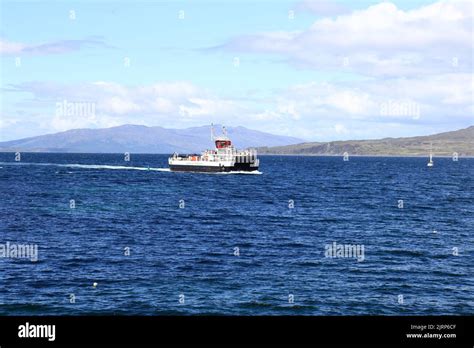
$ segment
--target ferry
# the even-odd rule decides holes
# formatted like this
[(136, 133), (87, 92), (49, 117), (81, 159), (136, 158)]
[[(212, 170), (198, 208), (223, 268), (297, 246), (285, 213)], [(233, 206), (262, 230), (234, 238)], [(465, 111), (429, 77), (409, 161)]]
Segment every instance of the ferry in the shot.
[(197, 154), (191, 154), (181, 155), (175, 152), (168, 160), (169, 166), (171, 171), (190, 172), (237, 172), (242, 171), (247, 172), (258, 171), (259, 165), (259, 160), (257, 157), (257, 151), (253, 149), (237, 150), (233, 145), (227, 134), (225, 127), (222, 128), (223, 135), (218, 136), (214, 136), (214, 132), (213, 125), (211, 125), (211, 138), (215, 145), (215, 149), (203, 151), (201, 155)]

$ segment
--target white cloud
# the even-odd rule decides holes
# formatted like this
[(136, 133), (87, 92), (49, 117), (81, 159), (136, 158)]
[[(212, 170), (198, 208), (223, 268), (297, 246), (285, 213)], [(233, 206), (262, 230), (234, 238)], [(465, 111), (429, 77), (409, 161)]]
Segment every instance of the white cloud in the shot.
[(309, 11), (317, 15), (321, 15), (330, 16), (342, 14), (348, 12), (349, 10), (348, 8), (332, 0), (306, 0), (299, 2), (296, 6), (297, 10)]
[(335, 90), (330, 94), (329, 94), (324, 98), (323, 103), (345, 113), (359, 115), (364, 115), (370, 112), (370, 110), (373, 106), (373, 102), (371, 102), (370, 97), (367, 93), (362, 93), (357, 91), (347, 90)]
[(39, 55), (62, 54), (74, 51), (77, 51), (85, 47), (110, 47), (107, 44), (100, 40), (94, 39), (72, 40), (63, 40), (50, 42), (31, 44), (10, 41), (0, 38), (0, 54), (5, 55)]
[[(63, 85), (51, 82), (31, 82), (13, 86), (14, 91), (31, 93), (29, 103), (16, 105), (10, 119), (20, 120), (20, 124), (4, 120), (1, 125), (10, 132), (27, 120), (31, 122), (33, 129), (35, 124), (40, 124), (41, 133), (74, 128), (97, 127), (108, 127), (128, 123), (184, 128), (213, 122), (236, 126), (241, 125), (265, 131), (319, 140), (424, 134), (429, 130), (433, 132), (461, 128), (474, 123), (472, 97), (474, 90), (472, 74), (453, 73), (407, 78), (375, 79), (347, 82), (310, 82), (294, 85), (282, 90), (275, 91), (272, 96), (248, 102), (240, 98), (224, 99), (207, 90), (202, 89), (188, 82), (168, 82), (139, 86), (130, 86), (107, 82)], [(83, 103), (94, 105), (94, 113), (58, 115), (54, 113), (56, 104), (66, 102), (71, 103)]]
[(421, 75), (434, 73), (472, 70), (473, 34), (472, 30), (473, 10), (473, 3), (469, 1), (442, 1), (412, 10), (405, 11), (398, 9), (393, 3), (385, 2), (333, 18), (318, 19), (306, 30), (295, 32), (269, 32), (234, 38), (223, 46), (226, 50), (253, 53), (275, 53), (283, 55), (291, 63), (298, 66), (317, 69), (335, 69), (375, 76)]
[[(240, 105), (233, 101), (221, 98), (206, 90), (198, 87), (188, 82), (167, 82), (138, 86), (131, 86), (105, 81), (99, 81), (91, 83), (71, 84), (63, 84), (51, 82), (30, 82), (10, 86), (9, 91), (31, 94), (27, 102), (22, 102), (13, 106), (17, 114), (21, 114), (48, 131), (55, 131), (75, 128), (98, 127), (108, 127), (128, 123), (174, 127), (183, 127), (213, 123), (221, 123), (231, 119), (242, 121), (245, 116)], [(10, 126), (12, 122), (3, 121), (1, 125), (5, 127)], [(67, 112), (57, 112), (57, 104)], [(34, 114), (42, 114), (33, 118), (27, 115)]]
[(1, 114), (0, 115), (0, 129), (9, 127), (17, 124), (18, 123), (18, 119), (11, 117), (7, 118), (5, 115)]
[(4, 55), (15, 54), (21, 53), (25, 46), (24, 44), (16, 42), (12, 42), (1, 39), (0, 40), (0, 54)]
[[(268, 130), (287, 129), (289, 134), (303, 138), (325, 140), (356, 138), (367, 138), (423, 134), (465, 127), (474, 123), (472, 96), (474, 92), (471, 74), (446, 74), (419, 78), (372, 79), (361, 82), (313, 82), (291, 86), (275, 95), (275, 99), (271, 106), (266, 108), (264, 112), (257, 112), (250, 119), (265, 122)], [(294, 118), (292, 113), (288, 113), (288, 104), (298, 117)]]
[(92, 115), (79, 117), (69, 117), (60, 115), (56, 115), (41, 122), (43, 127), (47, 129), (50, 129), (55, 132), (81, 128), (99, 127), (109, 127), (113, 126), (118, 125), (109, 119), (107, 120), (103, 118), (99, 119)]
[(266, 110), (262, 111), (250, 116), (253, 120), (267, 122), (272, 122), (273, 124), (280, 121), (281, 122), (284, 118), (282, 114), (282, 113), (266, 109)]
[(155, 112), (159, 113), (170, 113), (174, 111), (175, 107), (171, 101), (165, 98), (161, 97), (157, 97), (149, 103), (152, 107)]
[(390, 101), (404, 102), (409, 101), (430, 107), (429, 112), (424, 113), (423, 118), (431, 120), (436, 117), (447, 116), (461, 118), (473, 118), (467, 111), (472, 105), (472, 97), (474, 90), (471, 74), (443, 74), (445, 75), (429, 76), (422, 78), (400, 78), (377, 80), (369, 80), (364, 82), (342, 83), (312, 83), (294, 86), (288, 89), (283, 95), (291, 100), (299, 110), (305, 110), (310, 114), (311, 110), (322, 111), (329, 109), (338, 110), (338, 114), (357, 115), (361, 118), (372, 118), (380, 114), (380, 104)]
[(135, 112), (140, 111), (140, 107), (137, 104), (130, 100), (122, 97), (116, 96), (108, 97), (102, 99), (99, 103), (99, 107), (104, 113), (117, 114), (126, 114)]
[(347, 128), (342, 124), (339, 123), (334, 126), (334, 129), (337, 134), (348, 134), (349, 132)]
[(205, 116), (223, 114), (227, 114), (235, 108), (234, 103), (230, 101), (224, 100), (213, 99), (205, 98), (189, 98), (190, 106), (184, 105), (179, 105), (179, 114), (184, 117), (193, 118), (197, 116)]

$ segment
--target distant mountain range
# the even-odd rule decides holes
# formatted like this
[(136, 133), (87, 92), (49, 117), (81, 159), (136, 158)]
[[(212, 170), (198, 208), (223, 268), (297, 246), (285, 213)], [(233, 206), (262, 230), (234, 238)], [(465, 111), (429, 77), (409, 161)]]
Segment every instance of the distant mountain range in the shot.
[[(4, 142), (0, 142), (0, 151), (55, 152), (114, 153), (130, 152), (135, 153), (194, 153), (213, 147), (210, 137), (210, 126), (205, 126), (182, 129), (169, 129), (161, 127), (150, 127), (138, 125), (124, 125), (116, 127), (97, 129), (80, 129)], [(387, 138), (375, 140), (356, 140), (321, 142), (303, 142), (303, 139), (276, 135), (240, 127), (228, 127), (227, 131), (235, 146), (239, 148), (254, 147), (262, 154), (299, 155), (341, 155), (346, 152), (351, 155), (384, 156), (426, 156), (432, 143), (434, 156), (451, 156), (455, 151), (461, 156), (474, 156), (474, 125), (464, 129), (426, 136), (398, 138)], [(215, 125), (216, 134), (221, 133), (221, 126)]]
[(350, 155), (356, 155), (379, 156), (385, 155), (392, 156), (425, 156), (429, 153), (430, 145), (432, 142), (434, 156), (451, 156), (455, 151), (460, 156), (474, 156), (474, 125), (467, 128), (455, 131), (446, 132), (432, 135), (400, 138), (387, 138), (376, 140), (357, 140), (322, 142), (307, 142), (294, 145), (258, 148), (259, 154), (310, 155), (341, 155), (346, 152)]
[[(75, 129), (62, 132), (10, 141), (0, 142), (0, 151), (56, 152), (112, 153), (130, 152), (135, 153), (182, 153), (199, 152), (208, 148), (213, 148), (210, 126), (205, 126), (182, 129), (169, 129), (161, 127), (150, 127), (139, 125), (124, 125), (115, 127), (99, 129)], [(279, 146), (303, 142), (303, 139), (276, 135), (240, 127), (227, 127), (227, 133), (237, 148), (268, 146)], [(221, 131), (221, 126), (216, 125), (215, 130), (218, 135)]]

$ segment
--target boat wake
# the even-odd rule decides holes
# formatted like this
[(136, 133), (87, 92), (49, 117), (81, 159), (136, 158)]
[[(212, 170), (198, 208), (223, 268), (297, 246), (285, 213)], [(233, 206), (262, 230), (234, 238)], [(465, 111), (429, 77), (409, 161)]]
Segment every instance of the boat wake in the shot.
[[(106, 165), (84, 164), (70, 164), (48, 163), (19, 162), (0, 162), (0, 164), (5, 165), (27, 165), (48, 166), (52, 166), (69, 168), (90, 169), (120, 170), (129, 170), (152, 171), (167, 172), (171, 172), (170, 168), (143, 167), (129, 166)], [(264, 173), (257, 171), (230, 171), (228, 172), (210, 172), (206, 173), (202, 172), (197, 172), (195, 173), (204, 174), (231, 175), (260, 175)]]
[(3, 165), (26, 165), (49, 166), (53, 166), (69, 168), (95, 169), (121, 170), (132, 170), (151, 171), (170, 172), (169, 168), (140, 167), (130, 166), (103, 165), (74, 164), (69, 164), (47, 163), (43, 163), (21, 162), (0, 162)]
[(66, 164), (62, 165), (59, 165), (59, 166), (71, 168), (98, 169), (121, 170), (131, 170), (152, 171), (158, 171), (169, 172), (170, 170), (169, 168), (165, 168), (143, 167), (125, 166), (103, 165), (94, 165), (74, 164)]

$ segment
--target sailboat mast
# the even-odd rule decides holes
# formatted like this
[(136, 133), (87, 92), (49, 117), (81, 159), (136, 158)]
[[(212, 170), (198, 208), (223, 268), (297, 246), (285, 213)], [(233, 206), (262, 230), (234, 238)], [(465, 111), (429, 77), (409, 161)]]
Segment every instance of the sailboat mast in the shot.
[(429, 161), (427, 165), (429, 167), (433, 167), (434, 164), (432, 159), (433, 155), (432, 150), (432, 141), (430, 144), (430, 154)]

